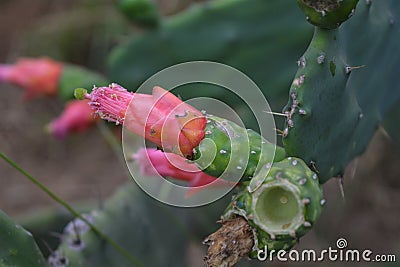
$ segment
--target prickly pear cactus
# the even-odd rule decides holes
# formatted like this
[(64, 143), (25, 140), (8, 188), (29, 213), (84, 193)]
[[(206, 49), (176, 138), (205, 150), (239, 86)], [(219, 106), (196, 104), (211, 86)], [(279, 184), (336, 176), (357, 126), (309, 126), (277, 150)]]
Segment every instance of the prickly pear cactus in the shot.
[(255, 174), (257, 169), (272, 161), (280, 161), (285, 157), (285, 153), (284, 149), (280, 147), (270, 143), (253, 130), (244, 128), (228, 120), (215, 116), (207, 115), (207, 124), (205, 130), (205, 137), (201, 142), (194, 150), (194, 155), (193, 159), (200, 168), (209, 175), (226, 179), (230, 179), (240, 173), (243, 179), (251, 179)]
[[(182, 228), (177, 225), (176, 217), (180, 210), (164, 206), (149, 197), (132, 183), (124, 187), (105, 203), (104, 209), (98, 210), (84, 216), (99, 229), (128, 251), (132, 256), (140, 261), (143, 266), (187, 266), (184, 255), (187, 247), (187, 236)], [(67, 225), (64, 231), (61, 246), (50, 256), (49, 260), (59, 257), (63, 257), (69, 262), (68, 267), (76, 267), (129, 266), (133, 266), (130, 262), (106, 242), (94, 234), (82, 220), (77, 219)], [(50, 265), (54, 267), (58, 265)]]
[(24, 266), (37, 267), (45, 267), (46, 265), (45, 261), (31, 234), (20, 226), (15, 224), (4, 212), (0, 211), (0, 266), (5, 267), (20, 267)]
[(357, 6), (357, 10), (354, 16), (337, 30), (327, 30), (316, 27), (314, 36), (308, 49), (298, 62), (299, 68), (291, 87), (289, 101), (285, 109), (287, 117), (286, 134), (283, 139), (286, 152), (291, 156), (300, 157), (317, 171), (321, 182), (325, 182), (332, 177), (343, 175), (345, 166), (356, 156), (363, 152), (377, 127), (386, 113), (400, 97), (400, 87), (397, 81), (398, 72), (396, 66), (400, 58), (400, 53), (391, 53), (400, 47), (399, 25), (396, 11), (400, 9), (400, 1), (385, 1), (363, 1)]

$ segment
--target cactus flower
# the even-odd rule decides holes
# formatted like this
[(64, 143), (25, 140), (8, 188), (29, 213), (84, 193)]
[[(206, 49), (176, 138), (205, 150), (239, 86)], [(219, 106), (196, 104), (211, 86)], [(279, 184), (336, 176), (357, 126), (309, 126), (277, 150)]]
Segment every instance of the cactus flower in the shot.
[(68, 134), (76, 132), (81, 132), (85, 130), (97, 122), (97, 118), (92, 114), (92, 110), (88, 104), (89, 100), (72, 100), (67, 103), (64, 110), (60, 116), (52, 121), (48, 126), (49, 132), (55, 137), (59, 139), (65, 138)]
[(84, 97), (90, 100), (90, 105), (101, 118), (118, 124), (122, 124), (130, 131), (145, 138), (161, 147), (166, 151), (170, 151), (188, 157), (192, 156), (193, 150), (201, 141), (204, 137), (204, 131), (206, 124), (206, 120), (202, 113), (193, 107), (185, 103), (169, 92), (158, 86), (154, 87), (151, 95), (128, 92), (126, 89), (117, 84), (112, 84), (107, 87), (94, 88), (90, 94), (84, 92)]
[(145, 176), (155, 176), (160, 175), (164, 177), (170, 177), (178, 180), (187, 181), (191, 188), (188, 192), (188, 197), (199, 190), (207, 188), (209, 186), (231, 186), (233, 182), (226, 181), (209, 175), (201, 171), (195, 164), (191, 164), (186, 161), (186, 159), (178, 155), (171, 153), (165, 153), (160, 150), (141, 148), (131, 157), (138, 162), (140, 169), (140, 173)]
[(30, 98), (43, 95), (46, 96), (53, 96), (57, 94), (58, 85), (62, 72), (63, 67), (62, 64), (48, 58), (29, 59), (25, 58), (26, 59), (21, 59), (14, 64), (0, 64), (0, 81), (11, 83), (21, 87), (25, 89), (25, 98)]

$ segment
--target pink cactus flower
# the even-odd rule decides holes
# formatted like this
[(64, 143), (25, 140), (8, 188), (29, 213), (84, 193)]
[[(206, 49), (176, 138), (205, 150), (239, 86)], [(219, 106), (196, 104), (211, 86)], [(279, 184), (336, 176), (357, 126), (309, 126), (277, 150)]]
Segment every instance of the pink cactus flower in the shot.
[(171, 153), (165, 153), (160, 150), (141, 148), (131, 157), (138, 162), (140, 169), (140, 173), (145, 176), (156, 176), (160, 175), (164, 177), (169, 177), (188, 182), (191, 188), (188, 192), (187, 196), (193, 195), (197, 191), (211, 187), (218, 186), (228, 187), (232, 185), (232, 182), (216, 178), (201, 171), (195, 164), (191, 164), (186, 161), (186, 159), (178, 155)]
[(160, 87), (154, 87), (151, 95), (141, 94), (128, 92), (126, 89), (116, 84), (112, 84), (108, 87), (104, 87), (94, 88), (90, 94), (86, 94), (84, 97), (90, 100), (90, 105), (101, 118), (119, 124), (123, 124), (130, 131), (145, 138), (161, 147), (166, 151), (170, 151), (188, 157), (192, 155), (194, 147), (198, 145), (204, 137), (204, 131), (206, 124), (206, 120), (203, 114), (193, 107), (187, 104), (169, 92)]
[(72, 100), (67, 103), (64, 110), (60, 116), (52, 121), (48, 126), (49, 131), (55, 138), (62, 139), (69, 135), (70, 133), (74, 133), (81, 132), (85, 130), (95, 124), (98, 119), (92, 114), (92, 110), (89, 105), (89, 100)]
[(21, 59), (13, 65), (4, 64), (0, 64), (0, 81), (11, 83), (21, 87), (25, 89), (25, 98), (27, 99), (38, 96), (53, 96), (57, 94), (57, 90), (63, 67), (62, 64), (48, 58), (29, 59), (25, 58), (26, 59)]

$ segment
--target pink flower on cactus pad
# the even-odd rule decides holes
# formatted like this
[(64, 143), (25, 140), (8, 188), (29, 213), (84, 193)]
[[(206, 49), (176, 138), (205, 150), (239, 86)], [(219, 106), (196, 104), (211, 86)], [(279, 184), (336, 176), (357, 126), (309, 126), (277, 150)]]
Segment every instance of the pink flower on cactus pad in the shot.
[(0, 64), (0, 81), (11, 83), (21, 87), (25, 89), (25, 97), (30, 98), (42, 95), (47, 96), (53, 96), (57, 94), (57, 90), (62, 71), (62, 64), (47, 58), (40, 58), (38, 59), (21, 59), (13, 65), (4, 64)]
[(52, 121), (48, 126), (49, 132), (55, 137), (60, 139), (65, 138), (68, 134), (77, 132), (81, 132), (85, 130), (94, 124), (98, 119), (92, 115), (92, 109), (90, 108), (88, 100), (72, 100), (67, 103), (64, 110), (60, 116)]
[(191, 156), (193, 152), (193, 148), (197, 146), (204, 137), (204, 131), (206, 124), (206, 120), (202, 113), (193, 107), (187, 104), (169, 92), (160, 87), (154, 87), (152, 95), (133, 93), (116, 84), (112, 84), (108, 87), (104, 87), (94, 88), (90, 94), (86, 94), (85, 97), (90, 100), (90, 105), (101, 118), (124, 125), (130, 131), (145, 138), (166, 150), (186, 156)]
[(164, 177), (170, 177), (178, 180), (187, 181), (191, 188), (187, 195), (190, 195), (199, 190), (214, 186), (231, 186), (232, 182), (216, 178), (201, 171), (195, 164), (191, 164), (186, 161), (186, 159), (178, 155), (171, 153), (165, 153), (160, 150), (154, 149), (149, 149), (141, 148), (132, 157), (139, 165), (141, 174), (145, 176), (156, 176), (160, 175)]

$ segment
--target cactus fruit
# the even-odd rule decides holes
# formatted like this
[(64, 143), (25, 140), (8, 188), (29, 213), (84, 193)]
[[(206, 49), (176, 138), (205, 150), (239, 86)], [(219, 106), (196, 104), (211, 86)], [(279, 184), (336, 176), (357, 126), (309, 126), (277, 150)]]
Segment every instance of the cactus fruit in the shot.
[(60, 116), (54, 119), (48, 124), (47, 129), (51, 135), (58, 139), (62, 139), (72, 133), (77, 133), (82, 132), (93, 126), (98, 120), (98, 118), (94, 117), (91, 109), (88, 104), (88, 100), (70, 100), (66, 105), (64, 110)]
[[(320, 185), (316, 174), (310, 170), (306, 164), (300, 159), (296, 158), (288, 158), (268, 166), (270, 170), (262, 185), (258, 189), (253, 192), (248, 191), (244, 183), (243, 187), (233, 199), (222, 217), (223, 221), (230, 221), (238, 217), (243, 217), (251, 228), (254, 234), (251, 238), (254, 240), (252, 250), (250, 257), (256, 257), (259, 250), (263, 250), (267, 245), (268, 251), (288, 250), (297, 243), (298, 239), (308, 232), (321, 214), (322, 208), (325, 203)], [(210, 242), (210, 236), (206, 241), (210, 246), (211, 252), (213, 252), (213, 246), (218, 244)], [(209, 254), (208, 258), (213, 258)]]
[(333, 29), (339, 27), (341, 23), (345, 21), (353, 15), (358, 2), (358, 0), (296, 0), (299, 6), (305, 14), (308, 21), (312, 24), (321, 28)]
[[(184, 256), (187, 246), (187, 237), (185, 233), (185, 228), (177, 226), (176, 218), (173, 216), (182, 216), (182, 210), (167, 207), (151, 198), (131, 183), (122, 187), (113, 197), (105, 202), (103, 209), (94, 211), (84, 216), (99, 229), (124, 248), (134, 257), (143, 263), (139, 266), (187, 266)], [(80, 219), (76, 219), (65, 227), (60, 247), (53, 253), (53, 257), (61, 255), (69, 262), (68, 267), (89, 267), (132, 266), (127, 259), (97, 235)], [(49, 265), (53, 267), (58, 265)]]
[(12, 267), (16, 266), (45, 267), (46, 265), (45, 261), (31, 234), (26, 230), (20, 226), (15, 224), (4, 212), (0, 211), (0, 266), (5, 267)]
[[(345, 166), (355, 157), (364, 151), (377, 127), (388, 111), (400, 97), (399, 85), (396, 81), (398, 74), (395, 67), (399, 59), (399, 55), (390, 52), (400, 47), (400, 38), (396, 33), (399, 29), (399, 24), (394, 22), (396, 18), (393, 10), (400, 9), (400, 2), (387, 0), (374, 2), (364, 1), (358, 5), (357, 11), (351, 21), (334, 30), (327, 30), (316, 27), (314, 36), (308, 49), (299, 61), (299, 69), (291, 86), (289, 101), (286, 107), (288, 135), (283, 140), (285, 149), (289, 156), (295, 156), (301, 158), (316, 170), (322, 183), (333, 177), (343, 175)], [(376, 69), (383, 70), (381, 76), (374, 76)], [(364, 49), (360, 49), (360, 44), (368, 44)], [(377, 38), (377, 34), (381, 34), (381, 38)], [(357, 42), (353, 39), (357, 35)]]
[(94, 88), (89, 95), (85, 89), (78, 88), (74, 94), (79, 98), (85, 98), (90, 100), (89, 104), (97, 115), (101, 118), (118, 124), (122, 124), (130, 131), (149, 140), (164, 149), (180, 155), (187, 156), (191, 155), (194, 147), (198, 145), (203, 138), (206, 121), (201, 112), (181, 100), (169, 92), (158, 86), (153, 87), (152, 95), (135, 93), (128, 92), (125, 88), (113, 83), (107, 87)]
[(227, 179), (232, 179), (240, 173), (240, 177), (244, 178), (245, 180), (250, 179), (254, 176), (258, 169), (262, 166), (273, 161), (280, 161), (285, 157), (285, 153), (284, 149), (269, 142), (254, 131), (250, 129), (247, 130), (231, 121), (214, 116), (207, 115), (207, 124), (205, 130), (205, 137), (198, 146), (194, 148), (193, 159), (196, 164), (206, 173), (212, 176)]

